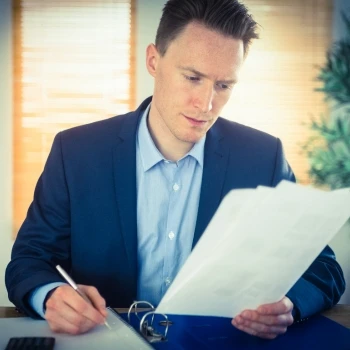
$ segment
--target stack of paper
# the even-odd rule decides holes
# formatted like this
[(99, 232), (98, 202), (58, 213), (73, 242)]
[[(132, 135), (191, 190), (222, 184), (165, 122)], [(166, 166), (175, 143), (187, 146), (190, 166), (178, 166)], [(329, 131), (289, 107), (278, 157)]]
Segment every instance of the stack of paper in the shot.
[(255, 189), (232, 190), (224, 199), (200, 240), (158, 306), (157, 312), (162, 313), (234, 317), (245, 309), (254, 309), (263, 304), (279, 301), (301, 276), (331, 239), (340, 229), (350, 216), (350, 189), (327, 192), (306, 187), (283, 180), (276, 188), (259, 187)]

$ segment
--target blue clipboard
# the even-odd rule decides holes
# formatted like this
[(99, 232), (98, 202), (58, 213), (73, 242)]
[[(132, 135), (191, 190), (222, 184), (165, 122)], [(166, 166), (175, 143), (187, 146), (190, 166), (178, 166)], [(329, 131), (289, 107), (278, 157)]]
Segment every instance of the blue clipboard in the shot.
[[(261, 349), (278, 350), (350, 350), (350, 330), (335, 322), (321, 315), (314, 316), (303, 322), (296, 323), (289, 327), (286, 333), (272, 340), (266, 340), (251, 336), (233, 327), (229, 318), (174, 315), (167, 315), (172, 324), (169, 327), (166, 341), (158, 342), (150, 344), (156, 349), (163, 350), (183, 350), (214, 349), (257, 350)], [(159, 333), (164, 332), (164, 326), (160, 325), (162, 318), (155, 314), (153, 326)], [(131, 324), (137, 331), (140, 326), (140, 320), (133, 314), (130, 319)], [(127, 314), (121, 314), (120, 316), (127, 321)]]

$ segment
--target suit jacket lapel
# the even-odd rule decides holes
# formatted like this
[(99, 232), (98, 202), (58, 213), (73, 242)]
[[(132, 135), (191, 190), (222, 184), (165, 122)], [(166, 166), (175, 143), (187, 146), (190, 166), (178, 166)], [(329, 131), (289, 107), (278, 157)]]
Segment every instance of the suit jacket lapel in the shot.
[(214, 124), (207, 134), (205, 146), (204, 166), (203, 171), (201, 190), (198, 212), (197, 219), (192, 248), (195, 246), (217, 209), (222, 199), (222, 190), (227, 169), (229, 153), (228, 147), (224, 147), (224, 138)]
[(139, 121), (145, 109), (151, 101), (151, 97), (143, 102), (135, 112), (119, 117), (123, 119), (120, 126), (116, 145), (113, 150), (113, 165), (115, 184), (115, 189), (119, 218), (121, 225), (121, 229), (124, 241), (124, 245), (128, 260), (129, 266), (135, 275), (135, 279), (137, 275), (137, 205), (136, 176), (136, 135)]

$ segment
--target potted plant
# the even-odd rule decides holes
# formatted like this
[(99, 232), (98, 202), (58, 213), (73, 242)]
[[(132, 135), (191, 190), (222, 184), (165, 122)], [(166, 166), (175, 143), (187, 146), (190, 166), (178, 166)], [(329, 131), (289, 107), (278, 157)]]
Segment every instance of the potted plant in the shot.
[(322, 86), (316, 90), (324, 93), (326, 100), (330, 103), (331, 118), (326, 118), (323, 116), (318, 120), (313, 119), (310, 124), (313, 134), (307, 141), (303, 148), (304, 148), (310, 163), (309, 175), (312, 182), (316, 185), (333, 189), (350, 187), (350, 19), (343, 15), (347, 30), (347, 36), (334, 44), (327, 54), (327, 59), (326, 63), (320, 70), (317, 80), (320, 81)]
[[(327, 53), (327, 59), (325, 65), (321, 67), (318, 75), (317, 80), (321, 82), (321, 87), (316, 90), (324, 93), (330, 108), (330, 117), (321, 116), (320, 120), (312, 119), (309, 125), (312, 131), (312, 135), (302, 147), (307, 156), (310, 164), (309, 173), (311, 182), (320, 187), (332, 189), (336, 189), (350, 187), (350, 19), (343, 14), (343, 18), (346, 25), (346, 34), (344, 39), (337, 41)], [(329, 245), (334, 249), (338, 260), (342, 266), (347, 284), (347, 289), (341, 301), (350, 305), (350, 222), (348, 222), (337, 235)]]

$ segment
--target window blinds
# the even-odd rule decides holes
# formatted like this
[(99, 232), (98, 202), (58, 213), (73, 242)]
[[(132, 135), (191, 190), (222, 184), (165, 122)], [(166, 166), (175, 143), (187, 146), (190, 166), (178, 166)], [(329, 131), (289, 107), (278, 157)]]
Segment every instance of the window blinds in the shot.
[(319, 84), (314, 80), (318, 74), (318, 66), (322, 65), (326, 58), (326, 52), (331, 43), (332, 27), (333, 2), (328, 0), (243, 0), (244, 4), (249, 8), (255, 19), (261, 26), (260, 31), (261, 39), (254, 41), (242, 71), (239, 84), (234, 89), (232, 98), (222, 114), (231, 119), (280, 137), (283, 143), (286, 155), (299, 181), (303, 183), (308, 183), (308, 163), (305, 155), (301, 153), (301, 145), (306, 139), (309, 134), (309, 130), (304, 124), (313, 116), (317, 117), (326, 111), (323, 94), (313, 91)]
[(129, 111), (134, 107), (134, 40), (134, 1), (128, 0), (13, 0), (14, 26), (14, 192), (14, 231), (17, 231), (23, 220), (33, 196), (34, 187), (46, 160), (55, 134), (61, 130), (102, 119)]

